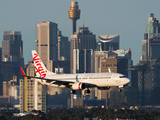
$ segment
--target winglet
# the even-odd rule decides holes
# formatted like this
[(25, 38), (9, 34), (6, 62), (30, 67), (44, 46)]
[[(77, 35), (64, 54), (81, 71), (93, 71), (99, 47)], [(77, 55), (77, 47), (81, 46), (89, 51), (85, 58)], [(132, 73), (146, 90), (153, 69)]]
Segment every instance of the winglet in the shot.
[(111, 69), (109, 67), (108, 69), (109, 73), (111, 73)]
[(28, 77), (27, 76), (21, 67), (20, 68), (21, 72), (24, 77)]

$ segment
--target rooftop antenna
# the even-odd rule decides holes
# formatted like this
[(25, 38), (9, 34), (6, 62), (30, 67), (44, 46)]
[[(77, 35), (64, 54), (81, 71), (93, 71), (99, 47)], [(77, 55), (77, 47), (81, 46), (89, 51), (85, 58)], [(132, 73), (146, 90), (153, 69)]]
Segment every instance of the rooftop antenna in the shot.
[(83, 12), (83, 28), (84, 26), (84, 10)]
[(147, 57), (149, 60), (150, 56), (150, 52), (149, 54), (150, 50), (150, 45), (149, 32), (149, 24), (150, 22), (148, 18), (148, 57)]
[(11, 23), (11, 31), (13, 31), (13, 23)]

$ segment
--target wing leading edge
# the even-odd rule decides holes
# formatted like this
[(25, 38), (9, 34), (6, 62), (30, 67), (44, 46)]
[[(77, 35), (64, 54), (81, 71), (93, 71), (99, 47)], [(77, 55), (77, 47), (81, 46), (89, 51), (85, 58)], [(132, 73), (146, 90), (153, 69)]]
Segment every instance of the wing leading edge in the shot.
[(71, 83), (75, 83), (71, 81), (62, 81), (54, 79), (43, 78), (31, 76), (27, 76), (21, 67), (20, 68), (21, 72), (23, 76), (29, 78), (29, 79), (33, 78), (47, 80), (49, 82), (55, 81), (56, 82), (52, 84), (61, 83), (69, 83), (67, 84)]

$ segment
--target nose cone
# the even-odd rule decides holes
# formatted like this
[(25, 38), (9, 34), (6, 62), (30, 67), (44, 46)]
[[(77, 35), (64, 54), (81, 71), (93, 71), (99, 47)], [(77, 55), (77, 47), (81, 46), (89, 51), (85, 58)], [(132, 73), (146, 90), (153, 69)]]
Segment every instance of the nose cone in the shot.
[(126, 78), (125, 80), (126, 84), (130, 83), (130, 79)]

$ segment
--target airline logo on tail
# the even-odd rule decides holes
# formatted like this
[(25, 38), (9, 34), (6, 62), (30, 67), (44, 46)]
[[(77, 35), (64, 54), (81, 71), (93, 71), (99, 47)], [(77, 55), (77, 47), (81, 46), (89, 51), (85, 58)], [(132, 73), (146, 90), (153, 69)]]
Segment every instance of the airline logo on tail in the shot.
[[(47, 70), (46, 72), (42, 66), (41, 61), (41, 60), (36, 52), (35, 54), (34, 52), (33, 62), (34, 60), (35, 66), (34, 66), (37, 74), (38, 72), (40, 76), (40, 78), (44, 78), (46, 77)], [(44, 81), (41, 79), (42, 83)]]

